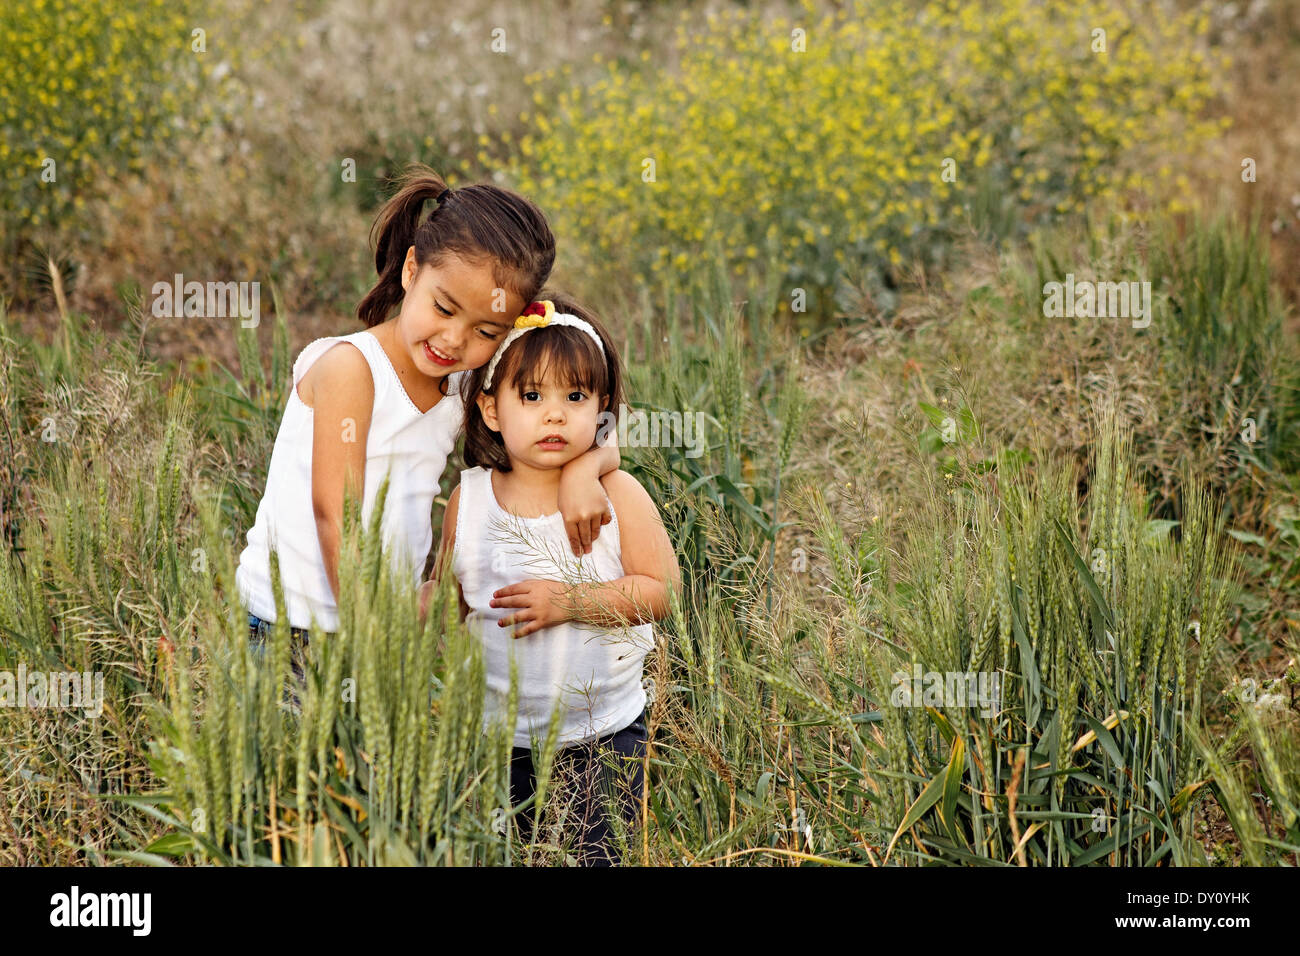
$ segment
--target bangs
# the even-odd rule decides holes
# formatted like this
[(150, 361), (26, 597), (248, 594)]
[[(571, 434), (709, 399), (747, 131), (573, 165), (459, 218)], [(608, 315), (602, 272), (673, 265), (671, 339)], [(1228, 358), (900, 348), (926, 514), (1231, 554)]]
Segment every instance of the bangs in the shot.
[(538, 385), (551, 375), (558, 384), (581, 389), (597, 396), (608, 396), (612, 392), (607, 363), (599, 348), (584, 331), (567, 326), (552, 326), (532, 330), (515, 341), (501, 359), (498, 375), (505, 386), (515, 388), (521, 396), (529, 387)]

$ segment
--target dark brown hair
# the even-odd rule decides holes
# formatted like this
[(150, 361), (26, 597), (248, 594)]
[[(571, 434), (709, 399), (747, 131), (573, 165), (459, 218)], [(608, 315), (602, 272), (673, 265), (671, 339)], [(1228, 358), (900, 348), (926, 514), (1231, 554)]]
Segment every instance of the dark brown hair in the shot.
[(496, 396), (502, 389), (515, 388), (521, 397), (528, 387), (545, 377), (547, 370), (553, 368), (562, 379), (599, 397), (602, 411), (616, 415), (626, 402), (620, 358), (608, 332), (594, 313), (563, 293), (543, 291), (538, 297), (551, 300), (557, 313), (569, 313), (590, 323), (604, 345), (604, 356), (585, 332), (568, 326), (556, 325), (531, 329), (511, 344), (497, 365), (491, 388), (482, 388), (487, 372), (486, 365), (467, 374), (462, 381), (462, 395), (466, 411), (464, 457), (467, 467), (481, 466), (510, 472), (511, 466), (501, 435), (487, 426), (476, 399), (480, 392)]
[[(517, 293), (527, 304), (548, 278), (555, 259), (555, 240), (544, 215), (533, 202), (513, 192), (493, 185), (476, 184), (449, 190), (443, 179), (427, 166), (413, 162), (400, 179), (400, 188), (380, 210), (370, 233), (379, 280), (359, 304), (357, 314), (368, 328), (384, 322), (405, 295), (400, 276), (408, 249), (414, 244), (417, 266), (438, 265), (447, 255), (457, 255), (473, 263), (490, 263), (497, 286)], [(426, 201), (435, 199), (446, 191), (446, 195), (421, 224), (420, 219)]]

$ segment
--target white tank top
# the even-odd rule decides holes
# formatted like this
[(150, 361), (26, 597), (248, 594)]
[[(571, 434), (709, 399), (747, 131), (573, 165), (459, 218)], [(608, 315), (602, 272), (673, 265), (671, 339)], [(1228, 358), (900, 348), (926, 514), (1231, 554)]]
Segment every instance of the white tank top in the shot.
[(362, 523), (368, 524), (380, 485), (392, 469), (381, 527), (395, 573), (419, 581), (432, 544), (432, 507), (445, 464), (465, 423), (459, 389), (462, 372), (448, 376), (447, 395), (423, 415), (410, 399), (378, 339), (368, 329), (348, 335), (318, 339), (303, 349), (294, 364), (290, 392), (269, 465), (265, 490), (235, 576), (242, 601), (250, 612), (270, 622), (277, 618), (270, 581), (269, 550), (276, 545), (290, 626), (336, 632), (339, 613), (323, 562), (313, 509), (311, 484), (314, 410), (303, 404), (296, 387), (315, 361), (335, 345), (345, 341), (359, 348), (369, 365), (374, 385), (374, 404), (366, 447)]
[(504, 717), (510, 685), (510, 656), (513, 652), (518, 667), (519, 694), (513, 746), (531, 749), (532, 734), (543, 740), (556, 699), (563, 697), (559, 745), (589, 740), (621, 730), (635, 719), (647, 703), (641, 675), (644, 656), (655, 645), (651, 624), (608, 630), (570, 621), (517, 638), (496, 623), (513, 609), (489, 607), (494, 590), (531, 578), (569, 582), (611, 581), (623, 576), (618, 519), (610, 503), (612, 520), (593, 542), (591, 555), (573, 556), (560, 513), (530, 518), (508, 514), (495, 498), (489, 469), (480, 467), (462, 471), (452, 568), (470, 609), (466, 624), (482, 639), (486, 681), (484, 728)]

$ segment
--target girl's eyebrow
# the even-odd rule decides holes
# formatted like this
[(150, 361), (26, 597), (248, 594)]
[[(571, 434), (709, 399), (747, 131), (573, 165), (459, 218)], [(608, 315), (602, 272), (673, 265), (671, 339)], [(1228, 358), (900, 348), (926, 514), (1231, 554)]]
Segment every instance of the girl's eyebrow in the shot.
[[(460, 305), (442, 286), (436, 286), (436, 291), (449, 301), (453, 309), (462, 310)], [(502, 329), (506, 329), (510, 327), (510, 323), (503, 318), (500, 321), (492, 319), (484, 320), (483, 324), (487, 324)]]
[(453, 308), (458, 310), (462, 308), (459, 303), (441, 286), (436, 286), (437, 291), (449, 301)]
[[(588, 392), (591, 390), (579, 384), (567, 384), (565, 385), (555, 385), (551, 386), (555, 391), (571, 392), (575, 391)], [(543, 386), (536, 383), (531, 383), (523, 385), (523, 391), (543, 391)]]

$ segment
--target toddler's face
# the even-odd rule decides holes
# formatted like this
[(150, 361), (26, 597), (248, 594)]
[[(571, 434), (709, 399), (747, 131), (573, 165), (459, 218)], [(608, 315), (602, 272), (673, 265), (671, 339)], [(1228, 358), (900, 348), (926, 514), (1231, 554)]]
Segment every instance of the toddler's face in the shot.
[(401, 277), (405, 293), (398, 321), (398, 337), (407, 348), (416, 367), (430, 377), (437, 378), (459, 371), (477, 368), (487, 363), (526, 303), (512, 291), (499, 289), (488, 264), (472, 264), (457, 256), (449, 256), (439, 264), (416, 268), (413, 246), (408, 252)]
[(478, 401), (488, 427), (500, 433), (513, 465), (523, 464), (539, 469), (559, 468), (592, 448), (595, 442), (601, 406), (601, 397), (570, 383), (560, 381), (550, 369), (542, 382), (525, 381), (522, 396), (517, 388), (502, 382), (495, 396), (479, 394)]

